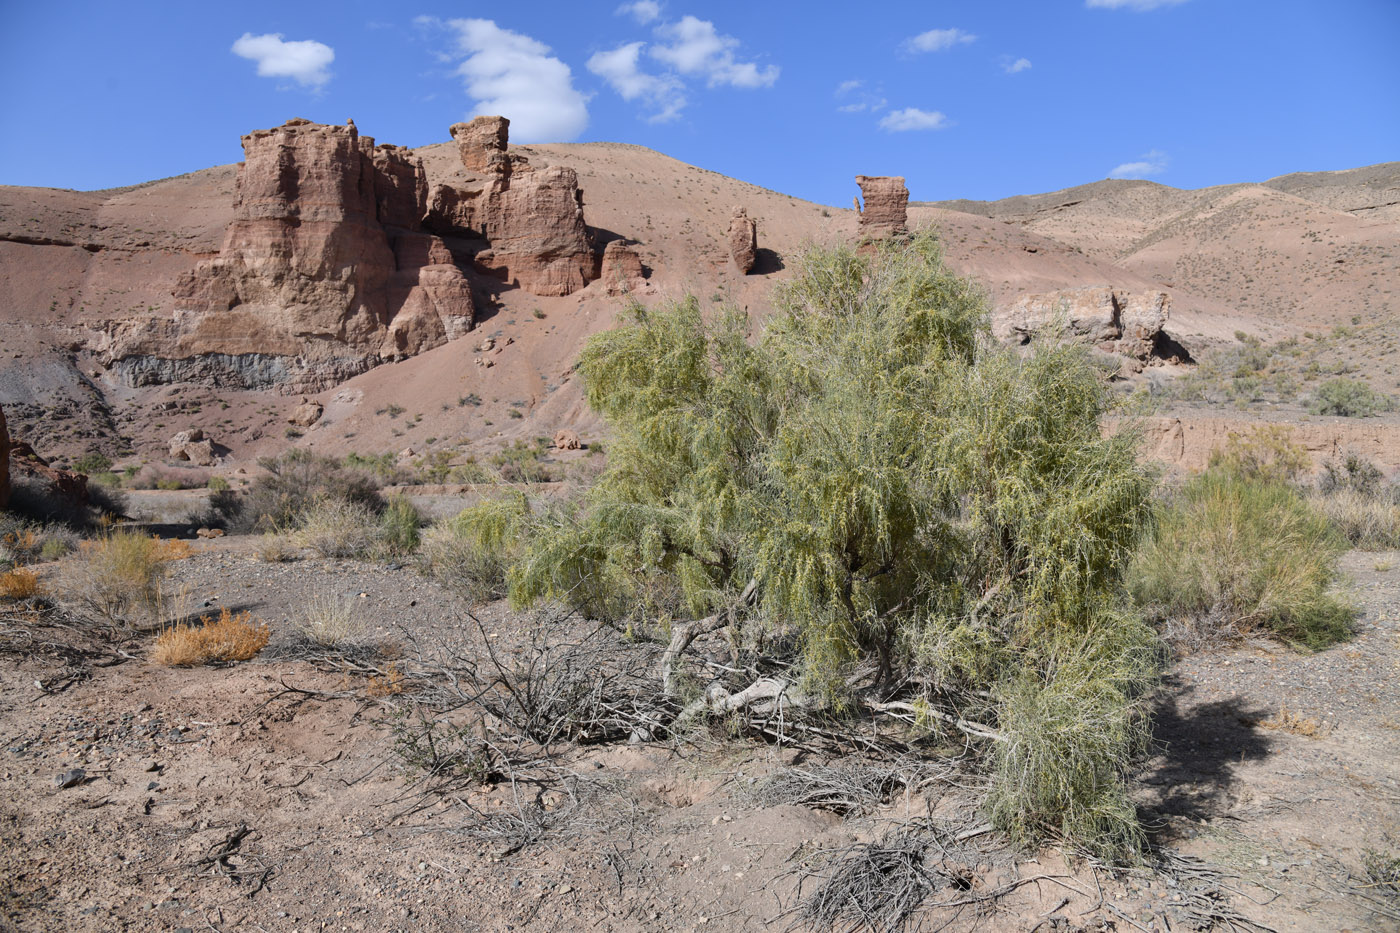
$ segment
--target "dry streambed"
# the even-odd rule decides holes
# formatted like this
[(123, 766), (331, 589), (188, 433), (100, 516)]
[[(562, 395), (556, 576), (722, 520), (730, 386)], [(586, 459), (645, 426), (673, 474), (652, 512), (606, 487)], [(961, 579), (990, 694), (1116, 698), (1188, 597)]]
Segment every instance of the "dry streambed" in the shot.
[(1363, 621), (1356, 640), (1310, 657), (1255, 643), (1176, 664), (1158, 710), (1161, 752), (1144, 764), (1139, 797), (1169, 855), (1161, 871), (1115, 872), (1052, 852), (1027, 857), (982, 827), (975, 810), (976, 781), (952, 769), (903, 764), (871, 768), (796, 747), (767, 746), (706, 734), (687, 742), (581, 745), (520, 767), (515, 780), (425, 782), (394, 753), (414, 708), (407, 695), (366, 673), (391, 663), (381, 656), (340, 666), (305, 660), (292, 634), (298, 606), (327, 591), (356, 602), (370, 641), (395, 641), (405, 669), (422, 643), (450, 639), (483, 654), (482, 640), (518, 645), (529, 621), (493, 606), (474, 635), (461, 601), (408, 569), (354, 562), (261, 563), (244, 541), (224, 539), (177, 564), (199, 607), (248, 610), (274, 627), (271, 648), (255, 661), (227, 668), (172, 669), (147, 661), (148, 638), (117, 649), (56, 616), (7, 607), (0, 623), (0, 924), (23, 930), (732, 930), (851, 925), (863, 913), (880, 925), (923, 903), (923, 928), (1028, 930), (1237, 928), (1386, 930), (1400, 923), (1400, 902), (1364, 879), (1367, 852), (1400, 852), (1400, 794), (1393, 762), (1400, 760), (1400, 575), (1391, 556), (1354, 553), (1347, 559)]

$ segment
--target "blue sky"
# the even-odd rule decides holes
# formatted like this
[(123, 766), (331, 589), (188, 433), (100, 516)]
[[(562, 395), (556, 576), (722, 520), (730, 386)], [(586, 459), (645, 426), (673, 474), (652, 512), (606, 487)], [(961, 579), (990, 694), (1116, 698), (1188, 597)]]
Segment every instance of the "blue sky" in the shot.
[(515, 141), (618, 141), (645, 145), (690, 163), (797, 196), (842, 206), (850, 203), (856, 174), (905, 174), (914, 199), (993, 198), (1058, 189), (1111, 176), (1144, 177), (1182, 188), (1263, 179), (1287, 172), (1347, 168), (1400, 158), (1400, 0), (984, 0), (980, 2), (628, 2), (410, 3), (398, 7), (380, 2), (36, 3), (1, 0), (0, 183), (89, 189), (135, 183), (241, 159), (238, 136), (298, 116), (337, 124), (352, 116), (362, 131), (382, 141), (414, 146), (447, 140), (448, 125), (478, 112), (505, 112)]

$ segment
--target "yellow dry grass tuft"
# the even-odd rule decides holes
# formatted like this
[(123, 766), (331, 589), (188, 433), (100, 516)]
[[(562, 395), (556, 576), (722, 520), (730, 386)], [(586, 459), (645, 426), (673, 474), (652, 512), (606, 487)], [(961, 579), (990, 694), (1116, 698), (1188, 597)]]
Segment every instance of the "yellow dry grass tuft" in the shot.
[(1287, 706), (1283, 705), (1275, 716), (1257, 723), (1263, 728), (1311, 738), (1317, 738), (1329, 731), (1326, 726), (1317, 719), (1305, 717), (1298, 713), (1289, 710)]
[(43, 595), (44, 589), (35, 572), (26, 568), (16, 568), (0, 575), (0, 597), (21, 600)]
[(369, 675), (366, 691), (369, 696), (380, 697), (399, 695), (403, 693), (403, 675), (395, 663), (390, 663), (386, 669), (383, 676)]
[(235, 615), (225, 607), (216, 621), (204, 616), (199, 625), (178, 624), (165, 630), (157, 639), (152, 657), (158, 663), (169, 666), (194, 666), (202, 664), (230, 663), (247, 660), (257, 655), (268, 643), (270, 633), (266, 624), (254, 624), (250, 612), (245, 612)]

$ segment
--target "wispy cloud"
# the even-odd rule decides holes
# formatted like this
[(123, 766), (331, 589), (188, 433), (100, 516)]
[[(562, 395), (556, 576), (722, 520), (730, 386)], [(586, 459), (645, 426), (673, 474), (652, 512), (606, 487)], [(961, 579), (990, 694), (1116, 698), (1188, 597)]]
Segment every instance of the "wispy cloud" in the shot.
[(1012, 60), (1007, 55), (1002, 63), (1003, 71), (1007, 74), (1016, 74), (1032, 68), (1032, 64), (1030, 60), (1023, 57)]
[(331, 74), (327, 69), (336, 55), (331, 47), (320, 42), (311, 40), (284, 41), (282, 34), (253, 35), (246, 33), (233, 43), (231, 51), (239, 56), (256, 62), (258, 76), (292, 78), (304, 87), (321, 88), (330, 80)]
[(417, 22), (444, 26), (455, 34), (457, 53), (466, 56), (455, 71), (463, 78), (468, 95), (476, 101), (471, 115), (500, 114), (510, 119), (512, 140), (522, 142), (569, 141), (578, 137), (588, 125), (587, 96), (573, 87), (571, 69), (551, 53), (551, 49), (534, 38), (499, 27), (494, 21), (483, 19), (453, 19), (443, 24), (430, 18), (420, 18)]
[(740, 43), (736, 38), (719, 34), (712, 22), (687, 15), (677, 22), (664, 24), (656, 28), (656, 35), (665, 42), (651, 46), (649, 54), (684, 75), (703, 76), (711, 87), (725, 85), (743, 88), (769, 87), (776, 83), (780, 69), (772, 64), (760, 69), (756, 63), (739, 61), (734, 54)]
[(939, 111), (926, 111), (916, 108), (904, 108), (906, 109), (892, 111), (879, 121), (879, 127), (889, 132), (899, 132), (921, 130), (933, 130), (945, 128), (948, 124), (946, 116)]
[(639, 67), (640, 54), (646, 43), (639, 41), (622, 45), (613, 50), (596, 53), (586, 63), (590, 72), (602, 78), (626, 101), (643, 100), (654, 112), (647, 118), (649, 122), (667, 122), (678, 117), (686, 102), (683, 85), (673, 74), (655, 75), (644, 72)]
[(635, 2), (625, 3), (618, 7), (614, 14), (619, 15), (630, 15), (639, 23), (644, 24), (654, 21), (660, 17), (661, 13), (660, 4), (654, 0), (635, 0)]
[[(759, 66), (756, 62), (739, 59), (740, 40), (720, 33), (713, 23), (688, 14), (677, 21), (660, 22), (651, 29), (653, 41), (631, 41), (591, 55), (587, 63), (588, 70), (605, 81), (623, 100), (643, 103), (647, 122), (665, 122), (676, 119), (689, 102), (688, 90), (700, 79), (709, 87), (727, 86), (745, 89), (772, 87), (781, 72), (776, 65)], [(661, 5), (653, 0), (640, 0), (617, 7), (617, 13), (631, 15), (639, 23), (646, 24), (661, 17)], [(654, 73), (643, 68), (644, 57), (659, 67)]]
[(907, 52), (918, 53), (944, 51), (958, 45), (971, 43), (976, 40), (976, 36), (958, 28), (949, 28), (945, 29), (932, 29), (907, 39), (901, 46)]
[(1168, 166), (1169, 160), (1167, 154), (1159, 150), (1153, 150), (1140, 156), (1138, 160), (1121, 164), (1112, 169), (1109, 173), (1109, 178), (1120, 179), (1140, 179), (1160, 174), (1165, 171)]
[(1186, 0), (1086, 0), (1085, 6), (1089, 8), (1114, 9), (1125, 9), (1137, 12), (1143, 12), (1165, 7), (1174, 6), (1186, 2)]
[(864, 80), (855, 79), (841, 82), (837, 87), (834, 96), (838, 102), (837, 110), (844, 113), (875, 112), (884, 108), (888, 101), (877, 91), (872, 91), (867, 88)]

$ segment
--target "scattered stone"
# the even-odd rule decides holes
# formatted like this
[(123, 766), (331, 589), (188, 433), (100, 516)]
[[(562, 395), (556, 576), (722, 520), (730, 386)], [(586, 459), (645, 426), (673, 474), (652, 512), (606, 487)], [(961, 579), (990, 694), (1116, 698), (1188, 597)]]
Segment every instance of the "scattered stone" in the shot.
[(288, 423), (302, 427), (309, 427), (315, 424), (321, 417), (323, 413), (323, 406), (318, 402), (303, 397), (300, 404), (293, 411), (288, 418)]
[(84, 769), (80, 768), (75, 768), (55, 776), (54, 781), (56, 789), (67, 789), (82, 784), (86, 778), (86, 773)]
[(577, 433), (570, 429), (561, 429), (556, 434), (554, 438), (554, 446), (560, 450), (576, 450), (581, 449), (582, 445), (579, 437)]

